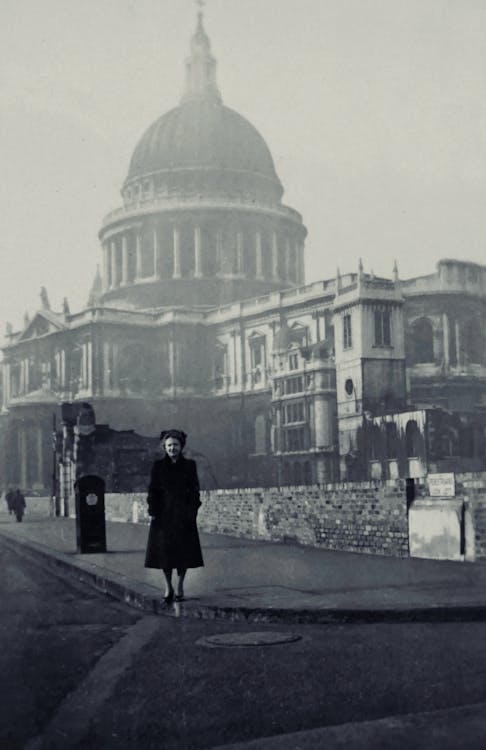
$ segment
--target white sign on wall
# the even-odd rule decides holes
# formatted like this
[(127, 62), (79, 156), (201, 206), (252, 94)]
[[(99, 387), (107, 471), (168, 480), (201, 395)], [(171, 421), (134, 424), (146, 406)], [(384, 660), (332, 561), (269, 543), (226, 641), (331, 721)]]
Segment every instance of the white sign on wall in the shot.
[(437, 473), (433, 474), (428, 474), (427, 478), (430, 496), (453, 497), (455, 496), (455, 477), (454, 473)]

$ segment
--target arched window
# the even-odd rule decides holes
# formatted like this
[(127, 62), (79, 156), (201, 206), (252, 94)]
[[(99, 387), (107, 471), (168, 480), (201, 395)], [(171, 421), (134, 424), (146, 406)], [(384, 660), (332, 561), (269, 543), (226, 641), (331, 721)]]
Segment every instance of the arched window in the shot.
[(386, 422), (386, 454), (388, 459), (396, 459), (398, 455), (398, 433), (397, 429), (396, 424), (391, 422)]
[(309, 485), (307, 484), (312, 484), (312, 469), (310, 461), (305, 461), (304, 466), (304, 484)]
[(405, 435), (406, 449), (407, 458), (418, 457), (420, 454), (421, 435), (416, 420), (408, 420), (406, 427)]
[(378, 461), (382, 460), (383, 454), (383, 434), (379, 426), (375, 424), (372, 428), (371, 435), (371, 460)]
[(421, 318), (413, 324), (411, 333), (413, 349), (413, 363), (425, 363), (434, 362), (433, 331), (432, 325), (429, 319), (425, 318)]
[(461, 358), (463, 363), (480, 364), (484, 362), (484, 335), (479, 318), (472, 318), (467, 322), (462, 331), (461, 344)]

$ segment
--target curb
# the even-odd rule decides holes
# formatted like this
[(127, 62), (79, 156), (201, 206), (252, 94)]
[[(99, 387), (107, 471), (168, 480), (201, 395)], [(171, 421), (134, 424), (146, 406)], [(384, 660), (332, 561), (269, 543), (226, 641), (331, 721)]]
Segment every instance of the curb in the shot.
[(220, 605), (216, 603), (199, 603), (197, 599), (169, 606), (164, 603), (160, 594), (154, 597), (154, 588), (144, 583), (137, 583), (123, 575), (109, 572), (100, 573), (100, 568), (87, 561), (74, 560), (67, 554), (53, 550), (35, 541), (15, 538), (0, 529), (0, 535), (8, 547), (57, 574), (91, 586), (101, 593), (147, 613), (172, 617), (184, 617), (209, 620), (216, 619), (259, 623), (274, 622), (293, 624), (342, 624), (462, 622), (486, 621), (486, 605), (413, 607), (381, 609), (349, 608), (309, 609), (281, 609)]

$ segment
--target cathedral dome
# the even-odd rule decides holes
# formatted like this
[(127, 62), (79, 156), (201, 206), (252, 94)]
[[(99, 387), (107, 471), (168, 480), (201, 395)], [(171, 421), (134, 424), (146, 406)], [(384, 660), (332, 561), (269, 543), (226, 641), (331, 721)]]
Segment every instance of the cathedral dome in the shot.
[(178, 169), (220, 169), (238, 172), (257, 173), (271, 181), (279, 183), (270, 152), (264, 140), (253, 125), (238, 113), (214, 100), (201, 98), (187, 101), (163, 115), (152, 124), (141, 138), (134, 151), (131, 161), (127, 180), (136, 179), (155, 172)]
[(306, 233), (300, 214), (282, 203), (283, 188), (276, 173), (271, 153), (263, 137), (247, 119), (223, 104), (216, 80), (216, 64), (200, 12), (196, 29), (191, 39), (190, 53), (185, 62), (186, 74), (185, 85), (180, 103), (153, 122), (136, 145), (122, 189), (123, 206), (107, 215), (99, 234), (103, 247), (102, 300), (145, 309), (186, 305), (212, 307), (302, 284), (304, 277), (303, 252)]
[(146, 195), (148, 190), (154, 194), (199, 194), (203, 197), (209, 197), (213, 194), (236, 194), (242, 197), (273, 202), (281, 200), (283, 190), (275, 169), (271, 154), (263, 138), (251, 123), (235, 111), (222, 104), (215, 73), (216, 62), (211, 54), (209, 40), (203, 27), (200, 13), (196, 31), (191, 40), (191, 55), (186, 61), (186, 82), (184, 94), (180, 105), (162, 115), (147, 129), (134, 150), (122, 192), (128, 203), (134, 194)]

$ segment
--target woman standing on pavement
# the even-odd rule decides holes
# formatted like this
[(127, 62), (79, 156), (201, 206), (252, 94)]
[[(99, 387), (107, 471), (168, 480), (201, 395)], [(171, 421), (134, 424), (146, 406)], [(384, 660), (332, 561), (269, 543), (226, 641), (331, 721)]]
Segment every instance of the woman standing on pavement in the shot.
[[(200, 506), (198, 474), (195, 461), (185, 458), (182, 453), (186, 440), (186, 433), (173, 429), (161, 433), (160, 437), (165, 454), (164, 459), (155, 461), (152, 468), (147, 500), (149, 516), (151, 520), (144, 567), (163, 569), (165, 581), (165, 603), (184, 600), (184, 579), (188, 568), (204, 566), (196, 521), (197, 513)], [(178, 579), (176, 592), (172, 584), (172, 575), (174, 567), (177, 571)]]

